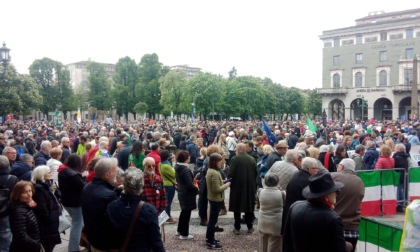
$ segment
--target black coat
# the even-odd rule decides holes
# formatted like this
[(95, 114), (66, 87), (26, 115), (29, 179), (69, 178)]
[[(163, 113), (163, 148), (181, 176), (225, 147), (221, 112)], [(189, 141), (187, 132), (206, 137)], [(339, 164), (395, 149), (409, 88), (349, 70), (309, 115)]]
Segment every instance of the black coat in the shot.
[(14, 175), (19, 179), (17, 180), (31, 181), (32, 168), (27, 164), (23, 162), (19, 161), (18, 161), (14, 163), (13, 163), (10, 174)]
[(81, 207), (81, 195), (86, 182), (82, 177), (80, 173), (77, 172), (70, 168), (65, 168), (60, 170), (59, 171), (58, 176), (58, 180), (61, 193), (61, 201), (64, 207)]
[(247, 154), (243, 153), (233, 157), (230, 163), (230, 169), (229, 167), (228, 177), (232, 178), (230, 190), (229, 211), (236, 212), (253, 212), (255, 204), (256, 183), (257, 171), (257, 166), (255, 161), (253, 157), (252, 157)]
[(297, 201), (301, 200), (305, 200), (305, 197), (303, 197), (302, 192), (303, 188), (305, 188), (309, 183), (309, 179), (311, 175), (307, 171), (303, 170), (299, 170), (298, 172), (293, 175), (286, 189), (286, 198), (285, 203), (283, 208), (282, 223), (282, 232), (283, 230), (284, 231), (286, 220), (289, 210), (290, 206)]
[(64, 163), (64, 162), (71, 153), (71, 151), (69, 147), (65, 147), (65, 145), (62, 149), (62, 155), (60, 159), (60, 162)]
[(404, 182), (405, 176), (408, 172), (409, 164), (409, 156), (407, 153), (403, 152), (396, 152), (393, 156), (395, 163), (394, 167), (397, 168), (403, 168), (405, 169), (405, 173), (401, 170), (399, 170), (400, 174), (401, 174), (400, 179), (400, 184), (403, 184)]
[(39, 166), (40, 165), (46, 165), (48, 160), (50, 159), (50, 158), (49, 154), (45, 154), (41, 151), (39, 151), (36, 155), (35, 153), (34, 159), (34, 163), (35, 167)]
[[(148, 203), (144, 203), (132, 232), (126, 251), (145, 252), (160, 252), (165, 251), (161, 236), (156, 209), (154, 206)], [(112, 237), (114, 237), (119, 248), (123, 242), (128, 232), (132, 217), (142, 196), (138, 196), (122, 194), (121, 198), (110, 203), (107, 208), (107, 215), (110, 221)]]
[(60, 235), (58, 231), (59, 223), (59, 216), (61, 212), (61, 206), (59, 206), (58, 202), (54, 195), (50, 190), (49, 185), (46, 183), (41, 181), (37, 181), (35, 185), (35, 192), (33, 196), (33, 200), (38, 204), (34, 209), (35, 216), (37, 217), (38, 225), (40, 230), (41, 240), (42, 245), (53, 245), (61, 243)]
[(179, 132), (177, 132), (173, 137), (173, 141), (177, 148), (179, 148), (182, 136), (183, 135)]
[(115, 239), (110, 236), (109, 228), (106, 213), (106, 209), (109, 203), (117, 199), (117, 194), (114, 190), (114, 187), (104, 180), (95, 177), (91, 183), (86, 184), (83, 190), (81, 203), (84, 222), (87, 237), (93, 247), (103, 250), (114, 248)]
[(125, 146), (119, 153), (117, 158), (118, 160), (118, 166), (122, 168), (120, 169), (126, 170), (128, 167), (128, 158), (130, 154), (132, 147), (133, 146)]
[(275, 162), (278, 161), (282, 161), (282, 157), (277, 151), (273, 151), (273, 152), (269, 154), (266, 161), (267, 163), (267, 168), (270, 169)]
[(25, 147), (27, 148), (28, 152), (28, 154), (32, 155), (32, 156), (37, 152), (35, 148), (35, 141), (29, 138), (28, 137), (25, 141)]
[(334, 252), (346, 252), (346, 245), (343, 232), (343, 225), (340, 216), (331, 209), (324, 203), (319, 201), (298, 201), (291, 206), (286, 223), (284, 240), (289, 249), (290, 252), (304, 252), (311, 251)]
[(178, 164), (175, 166), (176, 176), (176, 180), (178, 184), (178, 197), (181, 209), (187, 211), (196, 209), (197, 207), (196, 197), (198, 193), (198, 189), (193, 183), (193, 179), (194, 179), (193, 175), (191, 171), (187, 166)]
[[(0, 169), (0, 185), (2, 185), (9, 189), (9, 198), (10, 196), (11, 191), (12, 193), (13, 188), (18, 181), (18, 178), (15, 176), (11, 174), (9, 169)], [(3, 217), (7, 216), (9, 213), (9, 211), (7, 209), (5, 212), (0, 214), (0, 218)], [(9, 176), (10, 174), (10, 178)]]
[(11, 212), (9, 218), (10, 222), (10, 226), (13, 237), (9, 252), (14, 252), (14, 251), (18, 252), (24, 251), (33, 252), (40, 252), (40, 229), (39, 231), (37, 220), (31, 208), (30, 208), (25, 204), (18, 202), (13, 202), (10, 207)]

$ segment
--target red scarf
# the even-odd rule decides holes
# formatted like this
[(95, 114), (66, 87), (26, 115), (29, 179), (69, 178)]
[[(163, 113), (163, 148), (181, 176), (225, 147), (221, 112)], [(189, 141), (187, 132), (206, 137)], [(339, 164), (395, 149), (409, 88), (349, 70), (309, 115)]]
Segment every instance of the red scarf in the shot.
[(327, 205), (330, 209), (334, 210), (334, 205), (330, 202), (325, 200), (327, 199), (323, 198), (325, 197), (321, 198), (320, 197), (319, 201)]
[(324, 167), (328, 170), (329, 170), (330, 154), (330, 152), (326, 152), (325, 156), (324, 157), (324, 163), (323, 161)]

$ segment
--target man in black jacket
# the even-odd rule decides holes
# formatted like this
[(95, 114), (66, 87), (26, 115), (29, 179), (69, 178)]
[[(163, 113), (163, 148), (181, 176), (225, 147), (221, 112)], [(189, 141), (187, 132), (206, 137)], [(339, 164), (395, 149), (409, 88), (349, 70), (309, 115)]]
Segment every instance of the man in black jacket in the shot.
[(95, 166), (95, 176), (92, 182), (87, 184), (83, 189), (81, 202), (84, 224), (87, 237), (93, 249), (93, 251), (114, 249), (118, 248), (118, 245), (114, 244), (114, 239), (109, 235), (110, 223), (105, 214), (106, 209), (109, 203), (117, 199), (117, 194), (114, 187), (116, 180), (118, 169), (118, 161), (114, 158), (101, 158)]
[(408, 196), (407, 192), (408, 192), (407, 188), (404, 188), (404, 182), (406, 178), (408, 178), (409, 159), (409, 155), (406, 153), (406, 149), (404, 143), (400, 143), (395, 146), (395, 152), (393, 156), (395, 163), (394, 167), (397, 168), (404, 168), (405, 171), (400, 170), (400, 181), (397, 190), (397, 203), (398, 201), (397, 210), (399, 212), (405, 212), (405, 201), (407, 200)]
[(279, 143), (275, 145), (275, 151), (269, 154), (269, 155), (267, 158), (267, 168), (270, 169), (273, 164), (277, 161), (282, 161), (285, 157), (285, 155), (288, 149), (288, 145), (283, 141), (280, 141)]
[[(3, 202), (0, 197), (0, 251), (8, 251), (12, 240), (12, 234), (10, 228), (9, 218), (9, 214), (7, 210), (8, 199), (4, 199)], [(9, 159), (1, 154), (0, 157), (0, 187), (4, 192), (8, 194), (7, 197), (10, 198), (10, 194), (13, 188), (18, 181), (17, 177), (8, 173), (10, 172), (9, 165)]]

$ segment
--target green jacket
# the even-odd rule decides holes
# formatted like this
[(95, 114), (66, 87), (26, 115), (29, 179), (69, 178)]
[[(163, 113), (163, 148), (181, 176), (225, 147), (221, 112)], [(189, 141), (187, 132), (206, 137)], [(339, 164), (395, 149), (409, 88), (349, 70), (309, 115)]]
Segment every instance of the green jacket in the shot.
[(220, 202), (224, 200), (224, 191), (229, 187), (225, 184), (223, 184), (222, 178), (219, 171), (211, 168), (209, 168), (206, 175), (207, 192), (207, 196), (208, 200), (218, 202)]
[(164, 186), (173, 186), (176, 182), (175, 170), (171, 165), (169, 162), (164, 162), (166, 161), (159, 163), (159, 168), (161, 176), (163, 180)]

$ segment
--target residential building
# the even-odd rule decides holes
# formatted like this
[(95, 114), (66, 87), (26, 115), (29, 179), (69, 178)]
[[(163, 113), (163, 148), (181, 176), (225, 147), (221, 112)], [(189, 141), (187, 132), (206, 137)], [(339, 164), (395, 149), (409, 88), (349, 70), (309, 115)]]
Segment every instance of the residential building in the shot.
[(171, 70), (177, 71), (181, 71), (187, 74), (188, 77), (193, 77), (197, 75), (201, 72), (201, 68), (193, 67), (191, 67), (187, 65), (178, 65), (174, 66), (171, 66)]
[[(413, 97), (418, 100), (417, 92), (412, 97), (412, 83), (418, 83), (413, 88), (418, 90), (419, 68), (417, 63), (417, 70), (412, 68), (415, 63), (415, 56), (419, 59), (420, 51), (420, 8), (402, 11), (386, 13), (382, 11), (370, 13), (366, 16), (356, 20), (356, 25), (354, 26), (325, 31), (319, 36), (323, 43), (323, 53), (322, 88), (318, 89), (318, 94), (322, 95), (322, 108), (326, 111), (328, 119), (338, 120), (362, 118), (366, 120), (372, 118), (378, 120), (402, 118), (409, 118), (412, 112), (411, 99)], [(417, 76), (412, 75), (417, 72)]]

